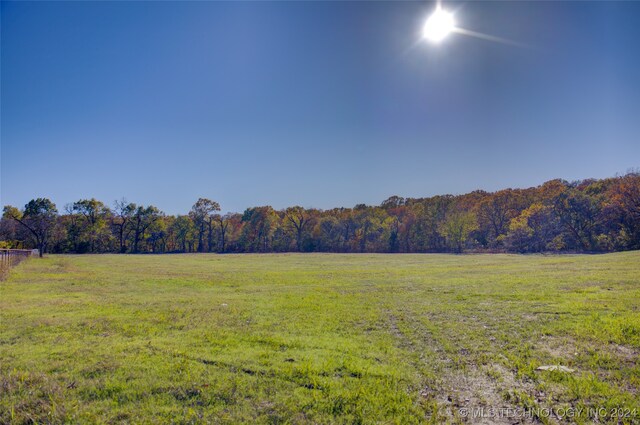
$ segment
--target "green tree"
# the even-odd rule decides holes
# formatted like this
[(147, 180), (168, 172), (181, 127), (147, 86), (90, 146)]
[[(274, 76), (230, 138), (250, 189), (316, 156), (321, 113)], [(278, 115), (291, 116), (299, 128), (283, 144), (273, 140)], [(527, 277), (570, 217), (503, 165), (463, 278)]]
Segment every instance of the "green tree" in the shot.
[(109, 241), (111, 237), (107, 224), (112, 214), (110, 209), (103, 203), (93, 198), (76, 201), (72, 206), (72, 211), (79, 214), (83, 219), (81, 230), (82, 237), (86, 240), (89, 252), (102, 251), (108, 250)]
[(438, 231), (446, 240), (450, 248), (457, 253), (461, 253), (471, 233), (477, 229), (477, 221), (475, 216), (472, 212), (454, 210), (448, 214), (444, 222), (440, 224)]
[(142, 206), (138, 206), (131, 220), (132, 226), (133, 242), (132, 251), (136, 253), (140, 252), (140, 242), (144, 241), (148, 235), (147, 232), (154, 223), (162, 217), (162, 212), (154, 206), (144, 207)]
[(174, 235), (179, 249), (183, 252), (192, 252), (195, 241), (195, 236), (196, 230), (192, 220), (187, 216), (181, 215), (176, 218), (170, 228)]
[(39, 251), (39, 255), (41, 258), (47, 249), (50, 234), (56, 223), (57, 211), (55, 204), (48, 199), (44, 198), (40, 198), (29, 201), (25, 206), (23, 211), (19, 211), (17, 208), (10, 206), (5, 206), (3, 212), (3, 216), (15, 220), (27, 229), (32, 236)]
[(189, 214), (197, 230), (198, 238), (198, 252), (206, 252), (204, 238), (206, 232), (208, 235), (207, 240), (208, 250), (212, 251), (213, 246), (214, 232), (215, 212), (220, 211), (220, 206), (217, 202), (204, 198), (199, 198), (192, 208)]
[(115, 202), (115, 206), (114, 213), (112, 217), (112, 225), (115, 230), (116, 236), (118, 240), (120, 253), (125, 253), (127, 249), (126, 242), (132, 229), (131, 228), (131, 221), (137, 209), (136, 203), (129, 203), (124, 199), (120, 200)]

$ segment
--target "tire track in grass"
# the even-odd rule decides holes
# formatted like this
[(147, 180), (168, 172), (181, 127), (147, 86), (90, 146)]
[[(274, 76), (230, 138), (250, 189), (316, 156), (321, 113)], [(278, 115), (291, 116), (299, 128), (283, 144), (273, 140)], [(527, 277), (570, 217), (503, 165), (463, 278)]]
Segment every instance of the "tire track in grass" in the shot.
[[(522, 407), (514, 404), (506, 399), (510, 393), (529, 394), (534, 392), (533, 386), (517, 380), (514, 374), (500, 364), (479, 365), (473, 360), (475, 352), (466, 348), (459, 348), (459, 344), (439, 331), (437, 324), (427, 326), (415, 317), (414, 313), (406, 309), (386, 310), (389, 331), (397, 341), (397, 347), (407, 352), (411, 364), (419, 375), (421, 387), (418, 391), (418, 397), (428, 419), (434, 423), (513, 424), (530, 424), (538, 422), (531, 416), (513, 413), (523, 411)], [(464, 328), (459, 326), (460, 332), (464, 332)]]
[(200, 363), (209, 366), (214, 366), (226, 369), (234, 373), (242, 372), (248, 375), (267, 375), (267, 373), (263, 371), (250, 369), (245, 367), (240, 367), (230, 363), (218, 360), (213, 360), (189, 355), (185, 353), (163, 349), (148, 344), (145, 347), (155, 354), (166, 355)]

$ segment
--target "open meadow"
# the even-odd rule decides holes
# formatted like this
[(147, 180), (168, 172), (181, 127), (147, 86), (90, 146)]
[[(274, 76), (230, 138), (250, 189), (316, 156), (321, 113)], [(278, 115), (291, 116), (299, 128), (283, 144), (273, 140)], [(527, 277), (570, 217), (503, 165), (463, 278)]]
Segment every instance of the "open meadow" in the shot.
[[(640, 419), (640, 251), (601, 255), (387, 255), (383, 254), (153, 255), (55, 255), (23, 262), (0, 285), (0, 423), (399, 423), (638, 423)], [(512, 417), (470, 418), (471, 411), (480, 408), (513, 408)], [(564, 365), (574, 372), (535, 370), (541, 365)], [(569, 407), (573, 417), (556, 417)], [(555, 409), (548, 416), (543, 408)]]

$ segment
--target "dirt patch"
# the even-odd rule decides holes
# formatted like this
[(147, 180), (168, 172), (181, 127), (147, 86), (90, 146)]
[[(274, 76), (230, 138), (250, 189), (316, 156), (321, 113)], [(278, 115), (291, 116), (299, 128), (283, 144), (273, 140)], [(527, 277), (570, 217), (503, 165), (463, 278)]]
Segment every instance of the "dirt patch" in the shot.
[(640, 350), (632, 347), (625, 346), (618, 344), (609, 344), (608, 348), (611, 352), (615, 353), (615, 355), (626, 362), (633, 363), (637, 362), (640, 357)]
[[(434, 358), (430, 358), (428, 367), (435, 368), (437, 379), (419, 390), (419, 396), (428, 403), (436, 403), (437, 407), (434, 419), (439, 422), (485, 424), (525, 424), (536, 423), (533, 419), (522, 414), (523, 409), (515, 404), (510, 394), (516, 393), (535, 394), (534, 383), (526, 383), (516, 379), (515, 374), (499, 364), (477, 365), (473, 363), (474, 351), (466, 348), (459, 348), (457, 354), (465, 358), (463, 367), (453, 359), (426, 328), (421, 332), (415, 332), (422, 327), (418, 321), (404, 315), (400, 318), (388, 312), (389, 332), (396, 338), (398, 347), (411, 352), (421, 351), (433, 353)], [(412, 330), (411, 336), (403, 334), (402, 327)], [(422, 361), (427, 361), (425, 356), (419, 356)], [(400, 326), (399, 321), (404, 325)]]
[(578, 354), (579, 350), (575, 341), (571, 340), (570, 338), (558, 337), (553, 337), (542, 335), (535, 343), (536, 348), (540, 349), (548, 353), (551, 357), (559, 359), (570, 359), (574, 357)]
[(612, 343), (605, 345), (601, 345), (584, 341), (580, 344), (569, 337), (564, 337), (542, 336), (535, 344), (537, 349), (540, 349), (555, 358), (564, 360), (568, 362), (572, 361), (586, 351), (589, 351), (611, 355), (622, 363), (635, 363), (640, 356), (640, 350), (633, 347)]
[(513, 404), (511, 394), (516, 393), (535, 394), (535, 389), (532, 383), (526, 383), (515, 379), (514, 374), (500, 365), (494, 364), (482, 367), (468, 368), (464, 371), (450, 371), (444, 375), (440, 384), (441, 388), (437, 398), (438, 403), (443, 407), (448, 421), (478, 424), (532, 424), (536, 421), (531, 417), (525, 414), (523, 407)]

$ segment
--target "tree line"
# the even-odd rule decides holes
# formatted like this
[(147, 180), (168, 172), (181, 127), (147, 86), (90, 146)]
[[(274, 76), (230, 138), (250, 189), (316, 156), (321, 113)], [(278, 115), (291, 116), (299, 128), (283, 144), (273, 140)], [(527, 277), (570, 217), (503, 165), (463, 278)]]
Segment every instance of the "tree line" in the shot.
[(422, 198), (390, 197), (377, 206), (359, 204), (352, 208), (312, 209), (295, 206), (280, 210), (267, 206), (248, 208), (242, 213), (221, 214), (218, 202), (204, 198), (198, 199), (188, 213), (183, 215), (167, 215), (152, 205), (145, 206), (121, 200), (110, 206), (96, 199), (83, 199), (65, 206), (61, 214), (51, 200), (44, 198), (33, 199), (21, 209), (5, 205), (0, 223), (0, 248), (39, 248), (41, 253), (163, 253), (196, 252), (236, 253), (251, 252), (333, 252), (348, 253), (387, 252), (392, 253), (459, 252), (603, 252), (640, 249), (640, 172), (632, 172), (620, 177), (569, 182), (557, 179), (529, 189), (507, 189), (494, 192), (476, 191), (462, 195), (444, 195)]

